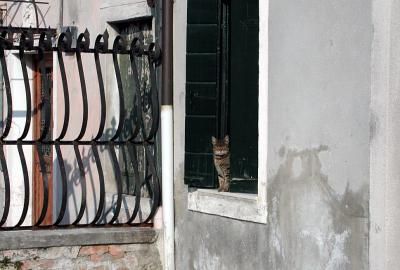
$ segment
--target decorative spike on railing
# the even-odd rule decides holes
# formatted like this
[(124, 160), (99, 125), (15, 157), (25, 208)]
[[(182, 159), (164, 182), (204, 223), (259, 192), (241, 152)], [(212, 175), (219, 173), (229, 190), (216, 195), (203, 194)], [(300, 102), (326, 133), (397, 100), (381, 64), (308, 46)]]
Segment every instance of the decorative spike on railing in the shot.
[[(143, 45), (143, 41), (135, 37), (129, 45), (123, 36), (117, 35), (109, 49), (109, 34), (107, 30), (96, 37), (93, 48), (90, 48), (90, 35), (87, 29), (77, 37), (76, 47), (72, 47), (72, 36), (70, 31), (61, 33), (56, 41), (51, 32), (44, 30), (40, 31), (39, 40), (35, 42), (36, 29), (22, 31), (17, 34), (6, 29), (0, 33), (0, 58), (5, 94), (5, 117), (1, 128), (0, 143), (1, 186), (0, 192), (4, 201), (0, 203), (0, 230), (10, 230), (30, 228), (50, 228), (57, 227), (139, 225), (151, 222), (160, 204), (161, 194), (156, 162), (157, 151), (154, 140), (159, 127), (159, 104), (156, 80), (156, 66), (162, 56), (159, 47), (154, 43)], [(21, 135), (16, 139), (10, 139), (13, 120), (13, 101), (20, 97), (13, 96), (16, 90), (11, 88), (7, 59), (8, 51), (18, 51), (24, 84), (24, 88), (17, 91), (24, 92), (26, 103), (25, 125), (21, 127)], [(54, 140), (50, 135), (53, 116), (52, 108), (52, 81), (46, 72), (46, 54), (53, 52), (58, 64), (64, 103), (64, 113), (61, 117), (57, 116), (61, 121), (59, 134)], [(91, 114), (87, 89), (89, 87), (82, 58), (83, 54), (93, 55), (100, 101), (99, 125), (91, 139), (85, 139)], [(7, 151), (9, 147), (17, 147), (23, 179), (17, 180), (23, 182), (24, 201), (20, 204), (17, 221), (11, 224), (10, 213), (15, 213), (12, 190), (11, 167), (7, 162)], [(82, 115), (71, 114), (71, 97), (65, 62), (65, 54), (74, 55), (78, 71), (81, 95), (72, 97), (82, 99)], [(111, 55), (117, 84), (118, 109), (109, 110), (106, 98), (106, 91), (100, 59), (102, 55)], [(37, 53), (39, 74), (41, 84), (40, 107), (37, 112), (33, 111), (31, 84), (28, 77), (27, 54)], [(30, 196), (33, 192), (32, 181), (28, 163), (32, 158), (26, 158), (27, 152), (24, 153), (24, 146), (31, 146), (33, 155), (37, 157), (42, 191), (39, 205), (29, 205), (33, 200)], [(126, 166), (132, 167), (133, 190), (130, 194), (133, 205), (130, 210), (126, 208), (123, 173), (117, 151), (126, 151)], [(63, 154), (63, 146), (72, 146), (77, 168), (78, 188), (69, 186), (71, 174), (66, 165), (67, 160)], [(97, 170), (97, 186), (90, 192), (96, 192), (94, 207), (88, 207), (88, 185), (87, 164), (88, 160), (93, 163), (92, 170)], [(44, 149), (48, 146), (55, 154), (58, 177), (49, 178)], [(35, 112), (41, 115), (42, 121), (38, 138), (26, 139), (32, 129), (32, 118)], [(148, 89), (143, 89), (137, 63), (139, 59), (147, 62), (145, 66), (150, 82)], [(70, 211), (69, 198), (72, 189), (79, 189), (78, 193), (73, 195), (78, 198), (74, 217), (66, 218)], [(106, 115), (115, 111), (118, 115), (114, 131), (106, 131)], [(125, 89), (121, 68), (129, 68), (132, 89)], [(147, 213), (140, 210), (144, 200), (142, 189), (146, 189), (150, 207)], [(109, 176), (114, 176), (116, 191), (107, 191), (107, 183)], [(82, 120), (79, 130), (75, 135), (71, 130), (71, 122)], [(126, 55), (129, 65), (121, 67), (120, 55)], [(35, 217), (28, 220), (29, 210), (40, 209)], [(123, 211), (128, 212), (126, 220), (120, 222), (120, 216)], [(52, 210), (53, 215), (50, 225), (47, 220), (47, 213)], [(90, 154), (89, 158), (85, 157), (80, 146), (85, 146), (86, 152)], [(101, 158), (99, 151), (107, 153), (109, 158)], [(112, 205), (106, 205), (109, 200), (108, 195), (112, 194)], [(50, 185), (58, 187), (56, 193), (50, 190)], [(65, 140), (67, 133), (75, 139)], [(134, 109), (128, 114), (127, 106)], [(112, 168), (112, 172), (104, 171), (105, 168)], [(124, 96), (127, 91), (132, 91), (132, 94)], [(129, 136), (122, 135), (128, 129)], [(52, 205), (57, 205), (57, 209), (50, 209)], [(94, 208), (94, 213), (87, 213)], [(138, 158), (140, 153), (142, 160)]]

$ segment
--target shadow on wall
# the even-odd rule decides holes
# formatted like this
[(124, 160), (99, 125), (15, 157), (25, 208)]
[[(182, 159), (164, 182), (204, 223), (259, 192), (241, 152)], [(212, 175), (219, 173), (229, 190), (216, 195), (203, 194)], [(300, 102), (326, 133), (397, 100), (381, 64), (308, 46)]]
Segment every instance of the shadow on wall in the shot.
[[(91, 222), (97, 212), (99, 201), (99, 181), (98, 174), (92, 147), (88, 146), (80, 146), (80, 152), (85, 174), (85, 179), (81, 176), (77, 161), (71, 163), (64, 159), (64, 163), (68, 182), (68, 207), (64, 218), (61, 224), (69, 224), (74, 221), (80, 210), (81, 198), (81, 182), (85, 180), (88, 193), (86, 198), (88, 207), (85, 211), (85, 218), (83, 218), (81, 223), (86, 223)], [(135, 206), (135, 194), (136, 186), (132, 167), (126, 146), (116, 146), (116, 151), (122, 176), (122, 207), (117, 222), (126, 222), (132, 213)], [(104, 210), (99, 221), (100, 224), (105, 224), (111, 220), (116, 210), (117, 198), (117, 180), (114, 173), (116, 169), (113, 165), (109, 147), (104, 145), (98, 145), (98, 150), (104, 175), (106, 193)], [(151, 188), (148, 181), (151, 176), (148, 171), (145, 152), (142, 146), (136, 146), (137, 160), (141, 177), (141, 198), (149, 198), (149, 201), (141, 200), (138, 217), (134, 222), (143, 222), (150, 211), (152, 200)], [(112, 127), (106, 129), (101, 140), (108, 140), (112, 138), (116, 131), (117, 120), (113, 117), (111, 121)], [(122, 139), (130, 136), (133, 128), (126, 129), (126, 127), (132, 127), (133, 118), (126, 118), (124, 125), (125, 128), (121, 138)], [(60, 181), (60, 173), (57, 159), (55, 160), (53, 166), (57, 172), (58, 177), (54, 181)], [(60, 204), (61, 192), (56, 200)], [(68, 145), (72, 152), (73, 147)], [(56, 213), (59, 213), (59, 204)]]
[[(9, 3), (3, 3), (4, 7), (6, 11), (3, 17), (3, 25), (10, 25), (16, 27), (38, 27), (46, 28), (49, 26), (46, 22), (46, 16), (49, 12), (51, 8), (51, 4), (37, 4), (35, 5), (30, 3), (14, 2)], [(18, 20), (22, 17), (22, 21), (22, 22)], [(20, 13), (23, 16), (18, 16)]]
[[(64, 162), (67, 180), (67, 208), (61, 224), (70, 224), (77, 218), (81, 205), (81, 193), (82, 181), (85, 181), (87, 190), (86, 203), (86, 208), (81, 223), (85, 224), (92, 221), (98, 209), (100, 193), (98, 172), (92, 147), (83, 145), (79, 147), (81, 157), (83, 165), (85, 177), (82, 177), (76, 158), (72, 160), (65, 157), (68, 156), (68, 152), (73, 152), (73, 146), (61, 146), (61, 150), (64, 156)], [(118, 169), (121, 170), (122, 178), (122, 207), (117, 222), (127, 222), (135, 207), (136, 180), (135, 180), (130, 158), (127, 152), (126, 146), (115, 146), (118, 160)], [(103, 213), (98, 223), (105, 224), (111, 220), (116, 210), (117, 200), (117, 180), (115, 176), (115, 168), (112, 164), (109, 147), (104, 145), (97, 146), (104, 175), (105, 187), (105, 201)], [(151, 175), (148, 169), (148, 164), (143, 146), (135, 146), (136, 151), (138, 168), (140, 175), (140, 187), (141, 195), (140, 206), (138, 215), (134, 222), (137, 223), (142, 222), (147, 218), (153, 203), (153, 197), (151, 185), (149, 183)], [(55, 189), (53, 205), (56, 215), (52, 217), (55, 222), (60, 211), (61, 203), (61, 175), (54, 147), (52, 147), (54, 156), (53, 167), (53, 185)], [(117, 120), (113, 117), (111, 123), (111, 127), (106, 129), (101, 140), (108, 140), (113, 137), (116, 131)], [(3, 213), (5, 194), (3, 175), (4, 174), (0, 173), (0, 217)], [(121, 140), (130, 136), (133, 130), (132, 123), (125, 123), (126, 128), (121, 135)], [(21, 200), (19, 207), (9, 210), (18, 212), (22, 210), (23, 199), (15, 195), (11, 189), (11, 200)], [(124, 122), (133, 122), (133, 118), (127, 117)], [(29, 168), (33, 165), (27, 164)], [(25, 155), (29, 152), (25, 150)], [(23, 179), (17, 179), (18, 182)]]

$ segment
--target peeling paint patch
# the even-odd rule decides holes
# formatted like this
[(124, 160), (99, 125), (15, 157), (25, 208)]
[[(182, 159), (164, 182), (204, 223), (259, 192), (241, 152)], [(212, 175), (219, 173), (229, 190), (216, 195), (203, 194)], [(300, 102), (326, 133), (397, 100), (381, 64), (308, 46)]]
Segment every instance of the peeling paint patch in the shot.
[(344, 195), (340, 196), (328, 185), (328, 177), (322, 173), (322, 165), (319, 158), (320, 153), (329, 149), (323, 145), (317, 148), (300, 151), (292, 150), (287, 150), (286, 155), (277, 173), (268, 184), (268, 205), (269, 209), (268, 228), (270, 254), (269, 259), (273, 269), (326, 269), (330, 270), (343, 269), (366, 269), (365, 262), (367, 262), (367, 239), (368, 225), (367, 209), (365, 209), (367, 189), (363, 189), (358, 192), (351, 191), (348, 185)]
[(348, 231), (345, 231), (341, 234), (334, 234), (336, 235), (331, 234), (333, 237), (330, 242), (332, 243), (330, 255), (330, 259), (327, 264), (326, 268), (327, 270), (344, 269), (347, 264), (348, 266), (349, 260), (345, 252), (345, 245), (348, 240), (348, 238), (350, 234)]

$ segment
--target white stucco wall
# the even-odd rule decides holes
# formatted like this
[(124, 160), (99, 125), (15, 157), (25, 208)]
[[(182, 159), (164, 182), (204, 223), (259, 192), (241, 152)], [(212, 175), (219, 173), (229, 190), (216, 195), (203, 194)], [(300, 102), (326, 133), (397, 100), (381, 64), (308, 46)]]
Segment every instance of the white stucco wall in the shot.
[(400, 39), (400, 1), (389, 1), (373, 0), (373, 23), (374, 35), (371, 67), (372, 65), (371, 110), (370, 121), (371, 121), (370, 188), (370, 270), (391, 269), (398, 269), (400, 262), (400, 244), (398, 240), (400, 236), (400, 200), (398, 195), (400, 191), (399, 150), (400, 127), (399, 122), (400, 110), (400, 49), (399, 45)]
[(268, 70), (264, 65), (261, 73), (263, 77), (267, 76), (268, 84), (260, 84), (260, 92), (267, 96), (267, 104), (259, 102), (265, 113), (267, 128), (258, 134), (264, 136), (268, 143), (258, 147), (262, 157), (266, 158), (266, 168), (259, 168), (267, 172), (267, 193), (268, 219), (266, 225), (262, 225), (188, 210), (188, 189), (183, 183), (184, 167), (184, 138), (186, 46), (186, 16), (187, 0), (175, 2), (174, 17), (174, 104), (175, 142), (174, 146), (176, 219), (176, 264), (179, 269), (368, 269), (368, 260), (369, 142), (369, 116), (371, 75), (370, 64), (372, 39), (371, 24), (371, 5), (363, 1), (344, 2), (340, 1), (269, 1), (269, 11), (266, 2), (260, 0), (260, 26), (264, 27), (263, 21), (268, 17), (268, 30), (261, 28), (260, 47), (268, 50), (268, 55), (260, 53), (260, 63), (268, 62)]

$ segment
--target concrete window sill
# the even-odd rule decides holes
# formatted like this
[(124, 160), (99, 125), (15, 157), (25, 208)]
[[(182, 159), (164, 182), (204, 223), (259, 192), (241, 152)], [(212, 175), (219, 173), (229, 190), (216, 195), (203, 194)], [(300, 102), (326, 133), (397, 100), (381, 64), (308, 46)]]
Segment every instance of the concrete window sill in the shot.
[(267, 223), (267, 209), (264, 205), (263, 200), (259, 200), (259, 196), (251, 194), (219, 192), (217, 190), (203, 189), (196, 189), (198, 190), (189, 191), (188, 196), (188, 209), (192, 211), (215, 215), (240, 220), (265, 224)]
[(154, 228), (122, 227), (116, 228), (91, 228), (69, 229), (40, 230), (0, 231), (0, 250), (9, 250), (35, 248), (45, 248), (52, 247), (73, 246), (104, 245), (119, 244), (141, 244), (154, 243), (157, 238), (157, 232)]

